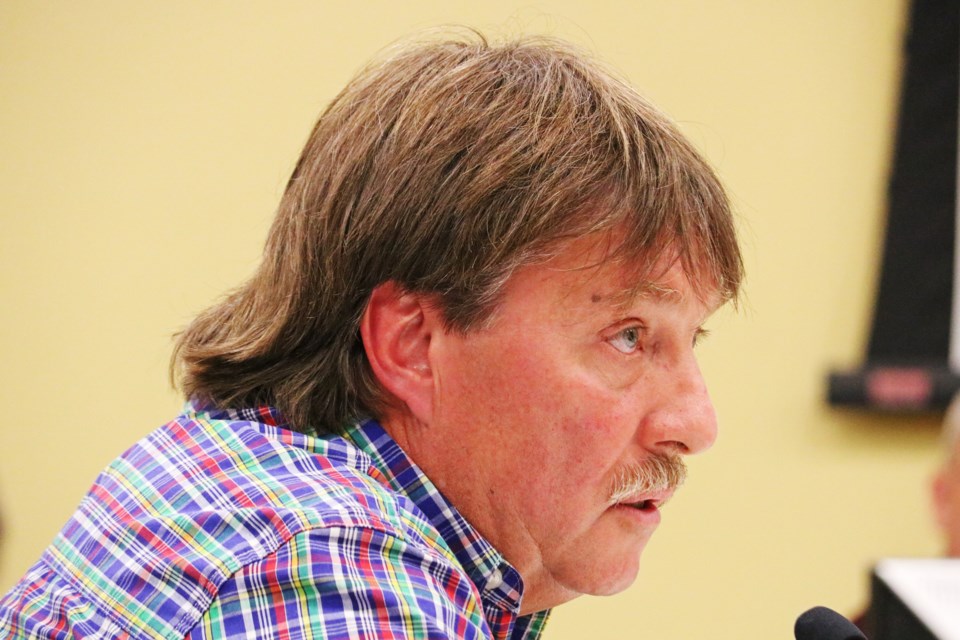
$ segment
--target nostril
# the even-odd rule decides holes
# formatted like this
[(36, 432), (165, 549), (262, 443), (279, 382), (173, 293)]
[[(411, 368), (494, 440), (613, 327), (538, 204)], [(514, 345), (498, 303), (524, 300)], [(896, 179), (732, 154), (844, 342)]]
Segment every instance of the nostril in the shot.
[(673, 454), (686, 455), (690, 454), (690, 448), (683, 442), (676, 440), (672, 440), (668, 441), (661, 442), (661, 447)]

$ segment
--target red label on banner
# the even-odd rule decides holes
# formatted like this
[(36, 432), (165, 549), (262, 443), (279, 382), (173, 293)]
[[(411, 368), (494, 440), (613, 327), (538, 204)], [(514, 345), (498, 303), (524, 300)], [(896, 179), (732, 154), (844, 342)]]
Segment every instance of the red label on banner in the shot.
[(934, 385), (931, 376), (926, 370), (918, 368), (878, 368), (868, 373), (866, 381), (866, 394), (870, 403), (880, 406), (887, 407), (919, 408), (927, 405), (931, 399)]

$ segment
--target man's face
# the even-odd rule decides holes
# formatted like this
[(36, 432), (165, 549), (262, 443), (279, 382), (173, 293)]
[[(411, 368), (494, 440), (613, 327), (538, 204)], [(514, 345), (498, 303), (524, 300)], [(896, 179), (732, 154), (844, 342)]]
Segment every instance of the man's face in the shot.
[(639, 556), (661, 518), (656, 505), (669, 498), (672, 488), (635, 493), (612, 505), (611, 490), (624, 469), (647, 462), (655, 456), (695, 453), (710, 447), (716, 436), (716, 418), (692, 349), (704, 322), (720, 303), (718, 297), (699, 298), (677, 262), (665, 259), (656, 270), (655, 287), (633, 297), (624, 294), (637, 286), (634, 273), (615, 262), (603, 261), (606, 236), (577, 240), (549, 263), (523, 268), (512, 276), (490, 327), (464, 334), (445, 333), (433, 347), (437, 379), (431, 426), (454, 436), (450, 457), (462, 461), (459, 478), (441, 485), (471, 522), (517, 567), (526, 582), (525, 612), (555, 605), (582, 593), (609, 594), (625, 589), (636, 578)]

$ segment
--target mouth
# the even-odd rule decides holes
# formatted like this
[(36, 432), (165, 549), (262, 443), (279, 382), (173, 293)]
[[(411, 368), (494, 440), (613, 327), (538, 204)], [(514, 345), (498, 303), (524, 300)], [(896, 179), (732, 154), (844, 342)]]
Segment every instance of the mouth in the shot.
[(621, 502), (616, 505), (619, 506), (631, 508), (644, 512), (652, 512), (657, 511), (660, 505), (660, 501), (655, 499), (645, 499), (634, 502)]
[(628, 508), (646, 512), (651, 512), (659, 510), (662, 506), (668, 502), (673, 495), (673, 489), (664, 489), (657, 491), (650, 491), (634, 492), (627, 495), (614, 496), (611, 502), (612, 506)]
[(608, 505), (627, 508), (642, 512), (655, 512), (669, 500), (685, 478), (685, 467), (681, 458), (677, 456), (655, 455), (636, 463), (622, 465), (615, 470), (608, 500)]
[(608, 512), (614, 514), (619, 514), (619, 517), (625, 517), (631, 522), (645, 530), (651, 530), (659, 524), (662, 516), (660, 509), (665, 502), (666, 498), (654, 497), (635, 497), (617, 501), (611, 505)]

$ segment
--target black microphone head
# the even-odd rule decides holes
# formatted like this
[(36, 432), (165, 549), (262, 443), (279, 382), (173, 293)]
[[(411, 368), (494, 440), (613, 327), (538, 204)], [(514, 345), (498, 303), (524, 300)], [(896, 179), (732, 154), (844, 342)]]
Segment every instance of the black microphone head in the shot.
[(795, 624), (794, 631), (796, 640), (866, 640), (864, 634), (849, 620), (837, 612), (821, 605), (808, 610), (799, 616)]

